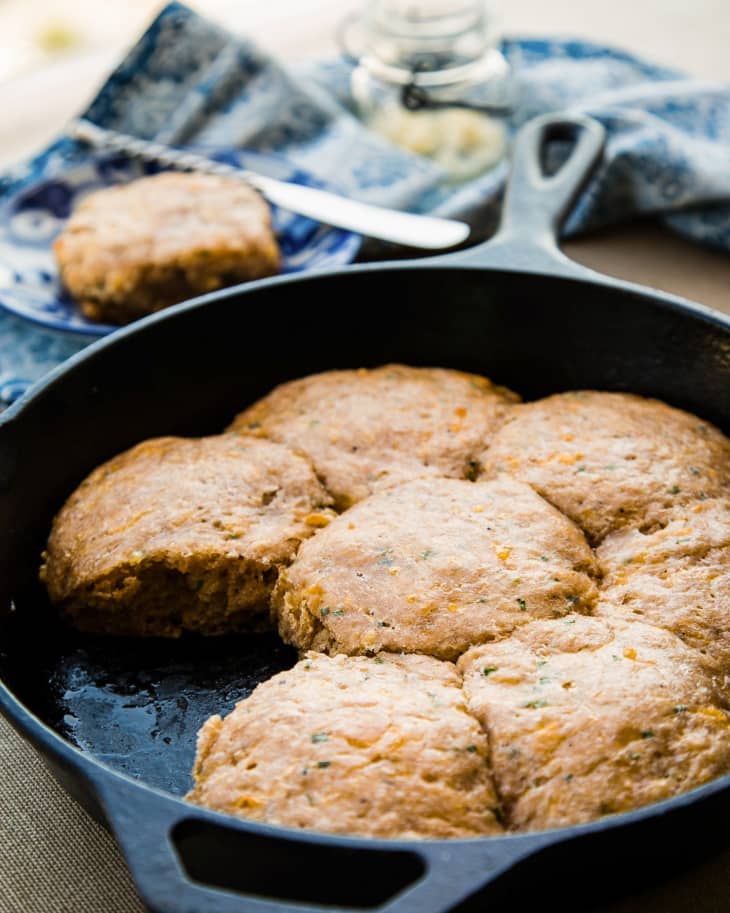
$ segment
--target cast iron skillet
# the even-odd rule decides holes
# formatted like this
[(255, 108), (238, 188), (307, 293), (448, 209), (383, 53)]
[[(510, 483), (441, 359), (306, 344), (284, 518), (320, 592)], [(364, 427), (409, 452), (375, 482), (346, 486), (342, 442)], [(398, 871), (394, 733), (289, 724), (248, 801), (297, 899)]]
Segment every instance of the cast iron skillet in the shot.
[[(36, 746), (64, 787), (114, 830), (143, 898), (154, 913), (282, 913), (286, 911), (357, 908), (402, 913), (438, 913), (453, 909), (481, 909), (485, 898), (519, 909), (529, 901), (539, 910), (596, 900), (722, 845), (730, 809), (730, 778), (726, 777), (670, 801), (582, 826), (502, 838), (423, 842), (366, 840), (306, 833), (241, 821), (187, 805), (175, 797), (188, 789), (195, 729), (210, 712), (229, 707), (259, 681), (294, 663), (293, 653), (270, 636), (143, 644), (81, 637), (60, 627), (35, 577), (52, 516), (82, 477), (101, 461), (151, 435), (212, 433), (222, 428), (236, 411), (284, 380), (331, 368), (399, 362), (449, 366), (485, 374), (531, 398), (574, 387), (622, 390), (657, 396), (730, 429), (730, 319), (696, 305), (595, 274), (563, 258), (555, 245), (555, 230), (602, 150), (603, 130), (583, 116), (531, 121), (519, 139), (501, 230), (490, 244), (428, 261), (360, 266), (332, 273), (264, 281), (213, 294), (154, 316), (93, 345), (52, 374), (0, 418), (0, 707), (17, 729)], [(571, 157), (557, 174), (545, 176), (540, 162), (548, 138), (577, 134)]]

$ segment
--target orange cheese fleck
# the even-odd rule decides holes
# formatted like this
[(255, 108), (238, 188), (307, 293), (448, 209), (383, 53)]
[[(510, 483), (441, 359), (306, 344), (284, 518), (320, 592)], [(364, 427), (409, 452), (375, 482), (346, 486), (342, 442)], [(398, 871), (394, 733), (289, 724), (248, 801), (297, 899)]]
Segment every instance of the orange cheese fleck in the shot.
[(697, 713), (707, 718), (725, 725), (729, 725), (728, 715), (720, 709), (712, 706), (703, 706), (698, 708)]
[(330, 524), (330, 517), (326, 515), (313, 513), (307, 516), (305, 520), (306, 525), (315, 528), (323, 528)]
[(557, 455), (557, 460), (561, 463), (567, 465), (571, 465), (583, 459), (585, 455), (582, 453), (562, 453)]

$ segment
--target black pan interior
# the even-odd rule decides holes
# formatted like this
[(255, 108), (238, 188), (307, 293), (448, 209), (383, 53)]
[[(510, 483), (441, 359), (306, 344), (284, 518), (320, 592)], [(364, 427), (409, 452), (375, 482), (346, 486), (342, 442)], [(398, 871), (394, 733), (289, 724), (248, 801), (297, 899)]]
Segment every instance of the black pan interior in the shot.
[(389, 361), (452, 367), (483, 373), (531, 398), (570, 388), (624, 390), (657, 396), (730, 429), (730, 333), (722, 321), (699, 316), (653, 297), (573, 280), (455, 268), (402, 266), (287, 282), (224, 296), (158, 321), (101, 349), (46, 388), (0, 434), (0, 527), (8, 538), (0, 560), (0, 674), (29, 708), (71, 742), (131, 776), (179, 794), (188, 789), (196, 729), (212, 712), (225, 712), (259, 682), (294, 663), (294, 654), (272, 635), (172, 642), (140, 642), (81, 637), (58, 623), (36, 578), (40, 554), (53, 514), (90, 468), (143, 438), (163, 434), (205, 434), (221, 430), (234, 413), (283, 380), (330, 368), (381, 364)]

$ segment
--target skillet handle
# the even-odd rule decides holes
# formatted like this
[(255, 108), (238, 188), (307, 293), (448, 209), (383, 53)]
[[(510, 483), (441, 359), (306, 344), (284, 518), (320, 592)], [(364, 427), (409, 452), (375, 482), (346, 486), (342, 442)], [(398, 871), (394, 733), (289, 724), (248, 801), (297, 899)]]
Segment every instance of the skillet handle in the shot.
[[(530, 120), (520, 131), (515, 141), (511, 172), (506, 190), (499, 229), (490, 241), (439, 259), (478, 267), (503, 268), (522, 271), (585, 277), (590, 271), (565, 257), (557, 247), (557, 233), (565, 217), (600, 160), (605, 143), (605, 128), (597, 121), (582, 114), (548, 114)], [(555, 174), (547, 176), (542, 169), (542, 154), (547, 143), (555, 139), (570, 139), (575, 142), (567, 159)]]
[(277, 829), (215, 814), (145, 788), (110, 771), (89, 771), (94, 791), (124, 855), (141, 896), (151, 913), (329, 913), (333, 910), (360, 908), (376, 913), (444, 913), (483, 889), (524, 859), (556, 840), (543, 834), (488, 840), (393, 843), (386, 841), (365, 841)]

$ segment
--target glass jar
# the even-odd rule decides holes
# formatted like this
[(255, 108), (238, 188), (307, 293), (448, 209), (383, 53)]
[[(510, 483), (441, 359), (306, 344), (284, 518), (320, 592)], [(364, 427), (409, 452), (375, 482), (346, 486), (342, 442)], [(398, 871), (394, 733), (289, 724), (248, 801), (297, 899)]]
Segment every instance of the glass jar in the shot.
[(454, 180), (465, 180), (490, 169), (503, 158), (507, 146), (504, 118), (509, 108), (509, 67), (496, 46), (496, 31), (485, 0), (369, 0), (358, 20), (347, 28), (346, 39), (349, 50), (358, 41), (357, 62), (351, 77), (352, 94), (360, 117), (372, 128), (402, 147), (438, 162)]

